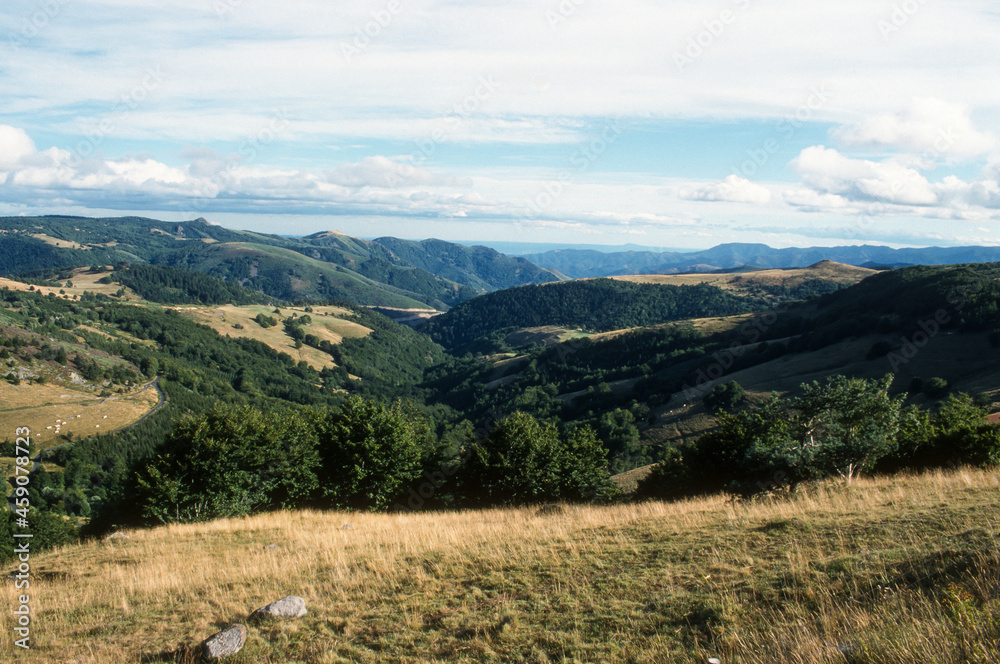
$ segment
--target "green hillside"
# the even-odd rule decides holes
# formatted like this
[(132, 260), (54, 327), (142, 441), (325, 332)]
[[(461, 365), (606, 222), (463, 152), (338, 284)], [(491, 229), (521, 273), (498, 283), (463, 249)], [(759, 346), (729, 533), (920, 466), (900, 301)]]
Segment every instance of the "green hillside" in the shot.
[(448, 348), (460, 348), (514, 329), (548, 325), (576, 327), (591, 331), (607, 331), (697, 317), (721, 316), (749, 312), (763, 307), (764, 303), (753, 298), (737, 296), (710, 285), (677, 286), (653, 284), (638, 284), (607, 279), (527, 286), (491, 293), (461, 304), (447, 313), (432, 320), (426, 330), (436, 341)]
[(472, 287), (484, 293), (527, 284), (545, 283), (560, 280), (555, 274), (537, 266), (523, 258), (506, 256), (490, 248), (482, 246), (469, 247), (433, 239), (416, 242), (387, 237), (374, 239), (374, 242), (385, 247), (404, 262), (445, 278)]
[(93, 219), (78, 217), (0, 217), (0, 275), (14, 276), (46, 269), (61, 269), (89, 265), (139, 262), (167, 265), (210, 274), (281, 299), (340, 299), (360, 304), (407, 308), (435, 308), (443, 310), (479, 294), (507, 286), (556, 279), (552, 274), (521, 259), (511, 258), (481, 247), (472, 249), (440, 241), (414, 242), (384, 238), (376, 243), (329, 231), (302, 238), (293, 238), (227, 229), (200, 219), (187, 222), (166, 222), (134, 217)]

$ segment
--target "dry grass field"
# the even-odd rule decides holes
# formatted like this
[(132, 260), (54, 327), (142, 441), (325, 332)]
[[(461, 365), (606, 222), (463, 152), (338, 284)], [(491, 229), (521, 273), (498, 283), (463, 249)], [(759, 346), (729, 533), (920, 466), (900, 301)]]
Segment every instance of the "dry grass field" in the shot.
[(811, 280), (820, 279), (846, 285), (853, 285), (878, 271), (827, 261), (823, 261), (810, 267), (795, 269), (772, 269), (740, 273), (701, 273), (666, 275), (631, 275), (610, 277), (613, 279), (638, 283), (651, 283), (671, 285), (679, 285), (710, 284), (729, 291), (746, 292), (752, 290), (756, 286), (781, 286), (793, 288)]
[[(89, 268), (77, 268), (70, 271), (72, 287), (63, 287), (34, 286), (5, 278), (0, 277), (0, 289), (5, 288), (12, 290), (26, 291), (32, 289), (44, 295), (52, 294), (65, 299), (73, 299), (88, 291), (95, 294), (113, 295), (122, 288), (118, 283), (102, 284), (96, 282), (102, 278), (108, 276), (107, 272), (93, 274), (89, 272)], [(141, 298), (129, 289), (125, 289), (125, 294), (118, 300), (128, 302), (143, 302)]]
[[(280, 319), (296, 314), (300, 317), (306, 315), (310, 316), (312, 322), (302, 327), (304, 331), (332, 344), (338, 344), (345, 338), (357, 338), (366, 336), (371, 333), (370, 329), (345, 318), (351, 314), (348, 310), (331, 306), (314, 306), (311, 313), (300, 307), (282, 307), (280, 315), (273, 313), (275, 308), (261, 305), (241, 306), (223, 305), (219, 306), (190, 306), (174, 307), (180, 313), (217, 331), (220, 335), (238, 338), (248, 338), (258, 340), (279, 352), (286, 352), (297, 361), (304, 361), (317, 370), (336, 366), (329, 354), (304, 345), (297, 350), (294, 346), (294, 340), (285, 332)], [(266, 329), (253, 320), (259, 313), (279, 320), (278, 325)]]
[[(13, 652), (11, 611), (0, 612), (0, 656), (6, 661), (68, 663), (194, 662), (197, 643), (232, 622), (245, 622), (248, 612), (286, 595), (302, 595), (310, 611), (303, 618), (250, 625), (248, 645), (232, 662), (333, 664), (343, 662), (599, 662), (606, 663), (703, 662), (715, 656), (725, 663), (992, 663), (1000, 649), (1000, 471), (959, 470), (816, 486), (789, 497), (736, 503), (721, 495), (670, 504), (657, 502), (606, 507), (570, 506), (542, 517), (536, 508), (434, 513), (375, 514), (298, 511), (124, 533), (129, 537), (67, 547), (31, 557), (32, 650)], [(17, 592), (9, 581), (1, 592), (3, 606), (14, 607)]]
[(65, 443), (65, 435), (72, 431), (76, 438), (114, 431), (134, 423), (158, 404), (158, 394), (155, 388), (141, 386), (129, 393), (100, 397), (90, 390), (55, 384), (30, 384), (25, 381), (16, 386), (0, 380), (0, 441), (7, 437), (13, 439), (14, 429), (27, 426), (32, 430), (34, 449), (39, 450)]

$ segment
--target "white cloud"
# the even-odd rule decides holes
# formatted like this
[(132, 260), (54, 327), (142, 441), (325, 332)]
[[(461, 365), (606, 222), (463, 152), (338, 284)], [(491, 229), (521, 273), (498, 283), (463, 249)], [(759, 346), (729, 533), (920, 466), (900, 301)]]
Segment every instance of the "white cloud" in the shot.
[(838, 195), (850, 200), (870, 201), (906, 205), (932, 205), (938, 202), (937, 194), (927, 179), (914, 169), (890, 162), (876, 162), (846, 157), (836, 150), (820, 146), (805, 148), (791, 164), (801, 176), (804, 183), (820, 193)]
[(737, 175), (733, 174), (726, 177), (723, 181), (694, 188), (681, 188), (678, 193), (679, 197), (686, 200), (720, 202), (729, 202), (759, 204), (765, 204), (771, 201), (771, 191), (766, 187), (753, 183), (748, 180)]
[(881, 162), (846, 157), (836, 150), (820, 146), (813, 146), (802, 151), (791, 163), (800, 175), (804, 186), (791, 189), (783, 193), (783, 200), (791, 206), (810, 212), (823, 212), (849, 215), (862, 214), (868, 217), (904, 216), (965, 221), (1000, 221), (996, 212), (1000, 207), (1000, 184), (994, 176), (967, 182), (954, 175), (948, 175), (933, 183), (917, 170), (901, 164), (891, 159)]
[(854, 125), (842, 127), (833, 132), (833, 138), (847, 146), (897, 149), (919, 154), (932, 161), (943, 157), (967, 158), (987, 153), (998, 143), (993, 135), (979, 131), (974, 127), (967, 109), (938, 99), (917, 98), (906, 111), (877, 115)]
[(15, 169), (24, 157), (30, 156), (36, 152), (35, 144), (23, 129), (13, 127), (5, 125), (0, 125), (0, 171), (9, 171)]
[(472, 181), (467, 178), (463, 179), (437, 174), (426, 168), (395, 160), (378, 155), (364, 158), (361, 162), (341, 165), (327, 174), (328, 181), (345, 187), (383, 187), (394, 188), (402, 186), (470, 186)]

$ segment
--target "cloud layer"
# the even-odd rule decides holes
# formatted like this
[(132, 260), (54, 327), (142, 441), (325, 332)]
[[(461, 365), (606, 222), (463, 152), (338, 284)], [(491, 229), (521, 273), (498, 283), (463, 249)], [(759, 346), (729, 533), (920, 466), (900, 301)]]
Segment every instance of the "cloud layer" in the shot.
[[(809, 233), (825, 239), (859, 214), (878, 220), (887, 237), (989, 238), (999, 217), (1000, 54), (992, 46), (1000, 21), (992, 2), (912, 3), (913, 12), (866, 0), (825, 3), (743, 0), (597, 3), (578, 0), (359, 2), (208, 0), (54, 0), (45, 3), (11, 2), (0, 8), (0, 88), (6, 93), (0, 115), (0, 204), (6, 212), (106, 209), (254, 215), (312, 215), (333, 215), (356, 226), (386, 220), (373, 234), (423, 235), (427, 219), (479, 224), (467, 235), (517, 233), (550, 241), (570, 233), (591, 233), (610, 243), (620, 234), (643, 236), (654, 245), (732, 240), (730, 228), (755, 228), (778, 244)], [(951, 226), (921, 226), (921, 220), (950, 220)]]

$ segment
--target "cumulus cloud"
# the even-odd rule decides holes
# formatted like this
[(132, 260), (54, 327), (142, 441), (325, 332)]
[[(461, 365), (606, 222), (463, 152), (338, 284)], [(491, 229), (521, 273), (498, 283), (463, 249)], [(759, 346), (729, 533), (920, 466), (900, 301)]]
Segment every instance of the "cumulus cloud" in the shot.
[(905, 111), (874, 116), (854, 125), (841, 127), (833, 132), (833, 139), (846, 146), (858, 147), (891, 148), (923, 155), (930, 159), (947, 157), (963, 159), (987, 153), (996, 145), (996, 138), (989, 133), (978, 131), (974, 126), (966, 108), (939, 99), (927, 98), (917, 98)]
[(791, 164), (801, 176), (805, 184), (822, 194), (832, 194), (856, 201), (873, 201), (906, 205), (932, 205), (938, 202), (938, 197), (929, 181), (916, 170), (893, 162), (877, 162), (846, 157), (836, 150), (821, 145), (805, 148)]
[(800, 175), (804, 186), (791, 189), (783, 193), (783, 199), (787, 204), (805, 211), (882, 216), (902, 214), (927, 218), (970, 221), (998, 219), (995, 210), (1000, 210), (1000, 182), (987, 171), (985, 177), (968, 182), (952, 174), (932, 182), (916, 169), (891, 159), (881, 162), (847, 157), (836, 150), (819, 145), (804, 149), (791, 163)]
[(681, 188), (678, 192), (679, 197), (686, 200), (720, 202), (730, 202), (760, 204), (765, 204), (771, 201), (771, 191), (766, 187), (753, 183), (746, 179), (734, 174), (728, 176), (720, 182), (693, 188)]
[(27, 134), (18, 128), (4, 127), (0, 137), (5, 172), (0, 180), (7, 188), (8, 197), (38, 204), (91, 205), (99, 201), (103, 207), (133, 209), (138, 203), (157, 210), (178, 209), (243, 211), (281, 207), (288, 213), (334, 212), (339, 213), (457, 217), (494, 208), (499, 204), (474, 191), (468, 191), (473, 181), (438, 173), (425, 167), (416, 167), (382, 156), (367, 157), (359, 162), (345, 164), (327, 173), (252, 165), (236, 154), (226, 156), (214, 150), (198, 147), (186, 147), (181, 154), (189, 162), (184, 166), (171, 166), (150, 155), (130, 155), (112, 159), (85, 158), (54, 147), (38, 152)]
[(36, 152), (35, 144), (23, 129), (0, 124), (0, 171), (9, 171), (15, 169), (23, 158), (30, 156)]

